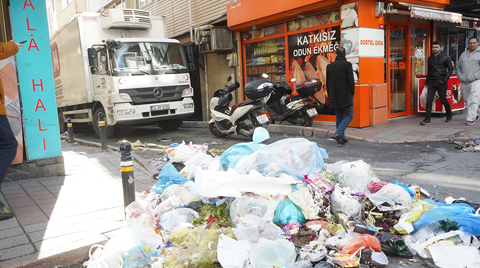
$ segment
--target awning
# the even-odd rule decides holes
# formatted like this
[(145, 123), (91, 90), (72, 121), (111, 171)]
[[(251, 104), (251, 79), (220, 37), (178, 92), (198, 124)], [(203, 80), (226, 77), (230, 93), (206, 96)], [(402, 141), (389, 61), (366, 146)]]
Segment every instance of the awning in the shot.
[(453, 23), (461, 23), (462, 21), (462, 14), (449, 12), (430, 9), (415, 7), (411, 6), (413, 7), (410, 7), (410, 13), (412, 18), (416, 18), (433, 20), (450, 22)]

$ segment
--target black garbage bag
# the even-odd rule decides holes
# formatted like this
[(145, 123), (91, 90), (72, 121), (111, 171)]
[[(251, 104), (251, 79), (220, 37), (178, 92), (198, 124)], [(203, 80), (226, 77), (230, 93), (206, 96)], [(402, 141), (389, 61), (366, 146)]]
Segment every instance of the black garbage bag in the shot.
[(408, 258), (413, 258), (413, 254), (408, 248), (408, 247), (401, 251), (397, 251), (393, 246), (391, 242), (391, 237), (393, 236), (389, 233), (377, 233), (376, 236), (379, 240), (381, 244), (382, 251), (388, 256), (397, 257)]

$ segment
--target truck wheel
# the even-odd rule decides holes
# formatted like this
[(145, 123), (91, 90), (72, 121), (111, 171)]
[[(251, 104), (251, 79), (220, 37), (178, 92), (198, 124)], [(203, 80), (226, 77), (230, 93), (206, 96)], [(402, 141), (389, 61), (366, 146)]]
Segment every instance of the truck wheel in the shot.
[(66, 132), (67, 131), (68, 131), (67, 125), (65, 121), (61, 111), (59, 111), (58, 114), (59, 126), (60, 134), (62, 134)]
[(183, 123), (183, 120), (179, 119), (173, 119), (171, 120), (167, 120), (159, 122), (158, 124), (163, 130), (168, 131), (174, 131), (180, 128)]
[(217, 137), (221, 138), (225, 138), (229, 135), (227, 134), (221, 133), (219, 129), (217, 127), (215, 123), (214, 122), (209, 124), (209, 129), (212, 134)]
[[(100, 112), (104, 114), (106, 113), (102, 107), (101, 108), (97, 108), (94, 112), (93, 117), (93, 127), (96, 134), (100, 139), (100, 132), (98, 124), (99, 120), (99, 114)], [(106, 138), (109, 139), (113, 137), (114, 131), (114, 126), (108, 126), (106, 123)]]

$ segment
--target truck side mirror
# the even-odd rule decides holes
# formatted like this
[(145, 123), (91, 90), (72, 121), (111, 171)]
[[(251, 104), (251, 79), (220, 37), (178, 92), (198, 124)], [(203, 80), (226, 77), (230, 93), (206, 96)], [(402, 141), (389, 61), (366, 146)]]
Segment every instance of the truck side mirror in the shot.
[(91, 74), (96, 74), (98, 71), (98, 63), (97, 52), (95, 48), (89, 48), (87, 49), (89, 64)]
[(189, 45), (186, 46), (187, 56), (188, 67), (190, 71), (196, 71), (196, 67), (194, 63), (194, 59), (192, 47)]

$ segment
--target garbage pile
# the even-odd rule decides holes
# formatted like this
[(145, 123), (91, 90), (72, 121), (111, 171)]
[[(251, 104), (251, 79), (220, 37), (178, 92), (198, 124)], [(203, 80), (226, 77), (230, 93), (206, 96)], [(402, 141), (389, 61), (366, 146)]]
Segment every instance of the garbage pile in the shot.
[(480, 139), (478, 139), (474, 141), (458, 141), (454, 139), (451, 138), (445, 142), (451, 144), (455, 144), (455, 149), (457, 149), (461, 151), (462, 152), (480, 152)]
[(315, 143), (302, 138), (287, 138), (268, 145), (260, 143), (269, 138), (266, 129), (257, 128), (253, 142), (236, 144), (219, 156), (210, 153), (202, 146), (183, 143), (167, 150), (170, 161), (160, 170), (157, 183), (148, 191), (144, 192), (144, 199), (131, 203), (126, 209), (126, 228), (102, 246), (91, 249), (90, 260), (84, 264), (88, 267), (151, 267), (158, 268), (197, 267), (259, 268), (274, 267), (303, 268), (348, 267), (372, 267), (388, 265), (388, 256), (410, 259), (415, 255), (432, 260), (439, 267), (449, 268), (462, 267), (480, 267), (479, 239), (480, 231), (480, 205), (463, 200), (448, 198), (444, 203), (425, 198), (429, 193), (419, 187), (381, 181), (368, 164), (361, 160), (350, 162), (342, 161), (330, 164), (323, 163), (329, 155)]

